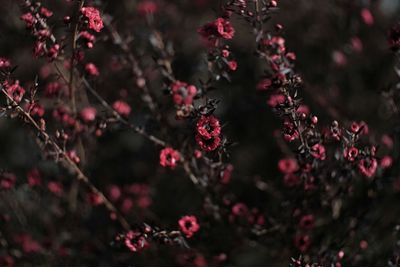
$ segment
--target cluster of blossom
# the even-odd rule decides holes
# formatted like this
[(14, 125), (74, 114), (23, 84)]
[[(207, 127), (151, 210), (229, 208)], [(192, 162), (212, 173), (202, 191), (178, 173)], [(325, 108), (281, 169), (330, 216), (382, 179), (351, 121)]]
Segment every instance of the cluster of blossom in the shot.
[(28, 10), (28, 12), (22, 15), (21, 18), (25, 23), (28, 30), (29, 29), (35, 38), (35, 43), (33, 52), (35, 57), (47, 56), (49, 60), (53, 60), (58, 57), (62, 46), (62, 44), (57, 43), (50, 29), (46, 25), (48, 19), (53, 16), (53, 12), (45, 7), (41, 6), (41, 2), (35, 2), (25, 1), (25, 5)]
[(219, 17), (214, 21), (206, 24), (199, 28), (198, 32), (203, 38), (208, 48), (208, 61), (213, 64), (209, 67), (209, 72), (214, 75), (214, 79), (218, 80), (221, 76), (229, 80), (229, 72), (235, 71), (237, 68), (237, 63), (232, 57), (229, 45), (225, 44), (225, 40), (231, 40), (234, 36), (235, 30), (231, 24), (229, 18), (231, 14), (227, 12), (224, 17)]

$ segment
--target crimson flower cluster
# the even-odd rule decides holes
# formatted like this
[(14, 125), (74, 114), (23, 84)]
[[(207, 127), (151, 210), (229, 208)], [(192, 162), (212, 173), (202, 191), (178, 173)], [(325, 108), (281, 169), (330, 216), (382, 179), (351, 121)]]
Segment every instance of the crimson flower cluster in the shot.
[(220, 136), (221, 132), (221, 128), (219, 120), (210, 114), (209, 116), (201, 116), (196, 125), (196, 130), (197, 132), (196, 137), (196, 141), (200, 148), (206, 152), (210, 152), (216, 150), (220, 146), (221, 140)]

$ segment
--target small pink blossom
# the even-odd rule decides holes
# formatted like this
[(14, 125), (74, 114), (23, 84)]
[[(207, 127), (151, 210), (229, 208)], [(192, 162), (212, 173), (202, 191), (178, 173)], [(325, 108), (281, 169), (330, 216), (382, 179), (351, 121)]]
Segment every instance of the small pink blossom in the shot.
[(181, 230), (186, 236), (188, 238), (192, 237), (194, 233), (198, 232), (200, 228), (200, 227), (195, 216), (185, 216), (181, 218), (178, 223)]
[(97, 32), (100, 32), (103, 27), (104, 27), (103, 24), (99, 10), (93, 7), (82, 7), (81, 9), (81, 13), (88, 19), (89, 23), (89, 28)]

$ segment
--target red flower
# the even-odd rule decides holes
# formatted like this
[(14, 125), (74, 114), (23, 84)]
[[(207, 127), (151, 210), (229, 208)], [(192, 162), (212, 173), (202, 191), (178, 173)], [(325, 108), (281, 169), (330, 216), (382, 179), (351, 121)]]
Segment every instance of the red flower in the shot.
[(295, 127), (295, 126), (292, 122), (288, 121), (285, 121), (284, 124), (283, 132), (284, 138), (287, 142), (290, 142), (299, 138), (299, 134)]
[(81, 118), (86, 122), (90, 122), (95, 120), (97, 111), (94, 107), (87, 107), (83, 109), (82, 109), (80, 113)]
[(21, 234), (14, 237), (15, 242), (21, 245), (22, 249), (25, 253), (35, 253), (39, 252), (43, 250), (42, 246), (28, 234)]
[(5, 58), (1, 58), (0, 56), (0, 69), (5, 68), (7, 68), (11, 66), (11, 62), (7, 59)]
[(386, 168), (388, 168), (392, 166), (393, 160), (391, 156), (385, 156), (381, 159), (380, 164), (380, 166), (385, 169)]
[(47, 184), (47, 186), (49, 191), (58, 196), (61, 196), (63, 194), (64, 190), (62, 184), (58, 182), (57, 182), (52, 181)]
[(357, 148), (353, 147), (346, 147), (343, 153), (344, 154), (344, 158), (351, 162), (353, 162), (356, 158), (357, 157), (359, 152)]
[(267, 104), (271, 107), (276, 107), (276, 106), (281, 104), (285, 102), (285, 96), (281, 94), (274, 94), (272, 95), (271, 95), (267, 101)]
[(89, 63), (85, 65), (85, 71), (90, 75), (95, 76), (99, 76), (99, 72), (96, 66), (92, 63)]
[(46, 97), (53, 97), (58, 95), (64, 89), (61, 83), (57, 82), (51, 82), (47, 84), (45, 88), (45, 92), (44, 92)]
[(141, 250), (147, 246), (148, 244), (144, 236), (139, 232), (130, 231), (125, 235), (125, 239), (124, 242), (126, 246), (130, 251), (135, 252)]
[(236, 216), (240, 216), (239, 217), (247, 215), (249, 211), (247, 206), (243, 203), (239, 203), (235, 204), (232, 208), (232, 214)]
[(89, 21), (89, 28), (97, 32), (101, 32), (100, 31), (104, 26), (103, 27), (103, 22), (101, 18), (99, 10), (93, 7), (83, 7), (82, 9), (81, 7), (81, 12)]
[(90, 204), (94, 206), (97, 206), (103, 203), (103, 199), (99, 194), (91, 192), (87, 195), (87, 199)]
[(207, 139), (207, 140), (213, 138), (211, 137), (216, 137), (220, 135), (221, 131), (220, 123), (218, 119), (211, 115), (212, 116), (202, 116), (198, 121), (196, 127), (197, 132), (202, 138)]
[(34, 17), (31, 13), (27, 13), (23, 14), (20, 18), (25, 22), (27, 27), (30, 28), (36, 23), (36, 19)]
[(18, 80), (11, 84), (6, 81), (4, 84), (5, 90), (6, 88), (7, 93), (15, 102), (19, 103), (22, 99), (25, 93), (25, 89), (23, 88), (19, 85), (19, 81)]
[(209, 152), (213, 151), (219, 147), (221, 142), (221, 141), (220, 137), (216, 136), (209, 139), (205, 139), (199, 134), (197, 134), (195, 138), (197, 143), (200, 147), (202, 149), (205, 151)]
[(363, 8), (361, 11), (360, 15), (361, 15), (363, 21), (366, 25), (370, 26), (374, 24), (374, 18), (370, 10), (366, 8)]
[(234, 60), (232, 60), (228, 62), (228, 66), (231, 71), (235, 71), (237, 68), (237, 62)]
[(3, 173), (1, 174), (0, 175), (0, 189), (10, 189), (14, 186), (16, 182), (16, 178), (15, 174), (11, 173)]
[(56, 44), (52, 46), (48, 51), (47, 57), (48, 56), (50, 60), (52, 60), (56, 59), (60, 51), (60, 45)]
[(41, 176), (40, 172), (36, 169), (33, 169), (29, 171), (27, 175), (27, 178), (29, 186), (34, 187), (32, 186), (37, 186), (41, 185), (42, 181), (41, 180)]
[(228, 184), (230, 182), (233, 170), (234, 170), (234, 166), (232, 164), (228, 164), (222, 172), (221, 171), (220, 178), (221, 176), (220, 181), (223, 184)]
[(86, 44), (88, 48), (92, 48), (93, 46), (93, 44), (96, 40), (95, 36), (91, 34), (87, 31), (82, 31), (81, 33), (80, 31), (79, 37), (82, 38), (86, 40)]
[(281, 159), (278, 163), (278, 167), (281, 172), (285, 174), (288, 174), (296, 172), (299, 168), (298, 164), (296, 159), (292, 158), (284, 158), (286, 159)]
[(272, 84), (272, 81), (269, 79), (264, 79), (262, 80), (257, 84), (256, 89), (259, 90), (266, 90), (270, 88)]
[(234, 35), (235, 30), (234, 29), (228, 20), (226, 20), (223, 18), (218, 18), (213, 22), (208, 23), (201, 27), (198, 31), (199, 34), (206, 38), (216, 37), (217, 38), (232, 39)]
[(358, 164), (359, 171), (365, 176), (369, 178), (373, 176), (375, 173), (377, 169), (378, 165), (377, 160), (374, 158), (364, 158), (366, 159), (361, 159)]
[(160, 165), (164, 167), (169, 167), (172, 169), (174, 169), (179, 161), (180, 161), (180, 156), (179, 152), (173, 149), (168, 147), (169, 148), (164, 148), (160, 153)]
[(195, 216), (184, 216), (178, 221), (181, 230), (186, 236), (188, 238), (192, 237), (195, 232), (199, 231), (200, 227)]
[(43, 117), (45, 111), (44, 107), (40, 104), (36, 103), (32, 103), (28, 104), (28, 109), (31, 116), (34, 116)]
[(115, 101), (112, 106), (115, 111), (119, 114), (123, 116), (129, 116), (129, 115), (131, 112), (131, 107), (125, 102), (121, 100), (117, 101)]
[(321, 144), (315, 144), (315, 145), (311, 147), (311, 155), (316, 158), (321, 160), (325, 160), (326, 158), (325, 147)]
[(48, 9), (44, 7), (41, 7), (40, 12), (41, 15), (47, 18), (51, 17), (53, 14), (53, 12)]
[(197, 90), (195, 86), (179, 81), (174, 81), (176, 82), (172, 83), (171, 88), (174, 103), (178, 105), (190, 105), (193, 103), (193, 99), (196, 95), (197, 94)]

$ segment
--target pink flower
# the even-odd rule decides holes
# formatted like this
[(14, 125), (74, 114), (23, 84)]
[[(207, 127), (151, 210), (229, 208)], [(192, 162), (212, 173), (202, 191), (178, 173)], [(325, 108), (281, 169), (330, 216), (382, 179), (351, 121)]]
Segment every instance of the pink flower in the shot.
[(76, 151), (77, 150), (69, 150), (67, 153), (67, 155), (73, 162), (77, 164), (80, 163), (80, 159)]
[(325, 160), (326, 159), (326, 155), (325, 148), (322, 144), (315, 144), (315, 145), (311, 147), (311, 152), (310, 152), (312, 156), (316, 158), (321, 160)]
[(236, 216), (240, 216), (239, 217), (247, 215), (249, 211), (247, 206), (243, 203), (236, 203), (232, 208), (232, 214)]
[(53, 14), (53, 12), (48, 9), (44, 7), (41, 7), (40, 10), (40, 14), (45, 17), (48, 18), (52, 16)]
[(213, 138), (211, 137), (216, 137), (220, 135), (221, 131), (220, 123), (218, 119), (211, 115), (209, 116), (202, 116), (198, 121), (196, 125), (196, 129), (198, 134), (203, 138), (207, 140)]
[(25, 93), (25, 89), (19, 85), (19, 81), (18, 80), (11, 84), (7, 81), (4, 84), (5, 90), (6, 88), (7, 93), (14, 101), (18, 103), (21, 102), (22, 99)]
[(287, 142), (291, 142), (299, 138), (299, 134), (294, 124), (288, 120), (284, 122), (283, 134), (284, 138)]
[(192, 237), (195, 232), (199, 231), (200, 227), (195, 216), (185, 216), (181, 218), (178, 223), (181, 230), (186, 236), (188, 238)]
[(359, 171), (365, 176), (369, 178), (371, 178), (375, 173), (377, 169), (378, 165), (377, 160), (374, 158), (370, 157), (370, 158), (361, 159), (358, 164)]
[(223, 49), (221, 52), (222, 57), (226, 58), (229, 57), (230, 53), (230, 51), (226, 49)]
[(95, 120), (97, 111), (94, 107), (87, 107), (83, 109), (82, 109), (80, 113), (81, 118), (86, 122), (90, 122)]
[(88, 202), (92, 205), (95, 206), (101, 205), (103, 202), (103, 198), (98, 194), (92, 192), (88, 194), (87, 197)]
[(346, 65), (347, 63), (347, 58), (345, 54), (343, 52), (339, 51), (334, 51), (332, 54), (332, 58), (336, 65), (340, 67)]
[(218, 136), (207, 139), (203, 138), (200, 134), (197, 134), (195, 138), (197, 143), (200, 147), (202, 149), (207, 152), (210, 152), (215, 150), (216, 149), (220, 146), (221, 140)]
[(11, 66), (11, 63), (8, 59), (0, 57), (0, 69), (5, 68), (7, 68)]
[(148, 244), (145, 238), (140, 232), (130, 231), (125, 235), (125, 239), (124, 242), (126, 246), (130, 251), (135, 252), (141, 250), (147, 246)]
[(272, 84), (272, 83), (271, 79), (265, 79), (261, 80), (257, 85), (256, 88), (258, 90), (266, 90), (270, 88)]
[(33, 169), (29, 171), (27, 175), (28, 184), (32, 187), (41, 185), (42, 181), (41, 180), (41, 176), (40, 172), (36, 169)]
[(228, 20), (226, 20), (223, 18), (218, 18), (213, 22), (207, 23), (198, 30), (198, 33), (201, 35), (205, 38), (212, 38), (212, 37), (228, 39), (232, 39), (234, 35), (235, 30), (234, 29)]
[(99, 76), (99, 72), (96, 66), (92, 63), (89, 63), (85, 65), (85, 71), (90, 75), (95, 76)]
[(284, 95), (280, 94), (274, 94), (270, 96), (267, 102), (267, 104), (271, 107), (275, 107), (285, 102), (286, 99)]
[(374, 18), (370, 10), (366, 8), (364, 8), (362, 9), (360, 14), (363, 21), (366, 25), (370, 26), (374, 24)]
[(58, 182), (57, 182), (52, 181), (47, 184), (47, 186), (49, 191), (58, 196), (61, 196), (63, 194), (64, 190), (62, 184)]
[(47, 54), (48, 58), (49, 56), (50, 61), (55, 59), (57, 58), (60, 51), (60, 45), (58, 44), (56, 44), (52, 46), (49, 50)]
[(44, 116), (45, 111), (44, 107), (40, 104), (36, 103), (32, 103), (28, 105), (28, 109), (31, 116), (35, 116), (42, 117)]
[(292, 52), (290, 52), (286, 54), (286, 58), (292, 61), (295, 61), (296, 59), (296, 54)]
[(352, 48), (354, 51), (359, 53), (362, 52), (363, 48), (363, 44), (360, 38), (356, 37), (352, 37), (354, 38), (351, 38), (351, 44)]
[(220, 176), (221, 176), (220, 180), (221, 184), (228, 184), (230, 182), (233, 170), (234, 170), (234, 166), (232, 164), (228, 164), (223, 171), (222, 171)]
[(195, 86), (193, 85), (189, 85), (186, 83), (179, 81), (175, 81), (175, 82), (171, 84), (171, 91), (173, 96), (173, 100), (175, 104), (180, 105), (192, 105), (193, 101), (193, 99), (196, 95), (197, 94), (197, 90)]
[(353, 147), (346, 147), (343, 153), (345, 159), (346, 159), (351, 162), (353, 162), (356, 158), (357, 157), (359, 152), (357, 148)]
[(16, 182), (16, 178), (15, 174), (6, 172), (7, 173), (4, 173), (0, 174), (0, 189), (9, 189), (13, 188)]
[(129, 116), (129, 115), (131, 112), (131, 107), (125, 102), (121, 100), (117, 101), (115, 101), (112, 106), (115, 111), (119, 114), (125, 116)]
[(15, 242), (21, 245), (22, 249), (25, 253), (36, 253), (42, 250), (43, 250), (42, 246), (36, 241), (28, 234), (21, 234), (15, 237)]
[(288, 174), (296, 172), (299, 168), (298, 164), (296, 159), (292, 158), (284, 158), (286, 159), (281, 159), (278, 163), (278, 167), (281, 172), (285, 174)]
[(168, 168), (174, 169), (177, 165), (177, 164), (180, 160), (180, 156), (179, 152), (169, 147), (168, 147), (161, 150), (160, 155), (160, 165), (164, 167), (170, 167)]
[(27, 27), (30, 28), (36, 23), (36, 19), (32, 14), (28, 12), (28, 13), (23, 14), (20, 18), (25, 22)]
[(116, 201), (121, 198), (122, 193), (120, 187), (116, 185), (111, 185), (108, 190), (108, 196), (112, 201)]
[(388, 168), (390, 168), (392, 166), (393, 160), (391, 156), (385, 156), (381, 159), (380, 164), (380, 166), (385, 169)]
[(310, 110), (308, 106), (303, 104), (301, 105), (297, 108), (297, 112), (302, 113), (308, 115), (310, 112)]
[(89, 28), (97, 32), (100, 32), (103, 27), (103, 22), (101, 18), (99, 10), (93, 7), (83, 7), (81, 8), (81, 12), (89, 21)]
[(228, 66), (231, 71), (235, 71), (237, 68), (237, 62), (234, 60), (232, 60), (228, 62)]
[(51, 82), (47, 84), (45, 88), (45, 96), (48, 97), (52, 97), (57, 96), (62, 90), (63, 92), (63, 86), (58, 82)]
[(87, 31), (82, 31), (81, 33), (80, 31), (79, 37), (82, 38), (86, 40), (86, 44), (88, 48), (92, 48), (93, 46), (93, 44), (96, 40), (95, 36), (91, 34)]

